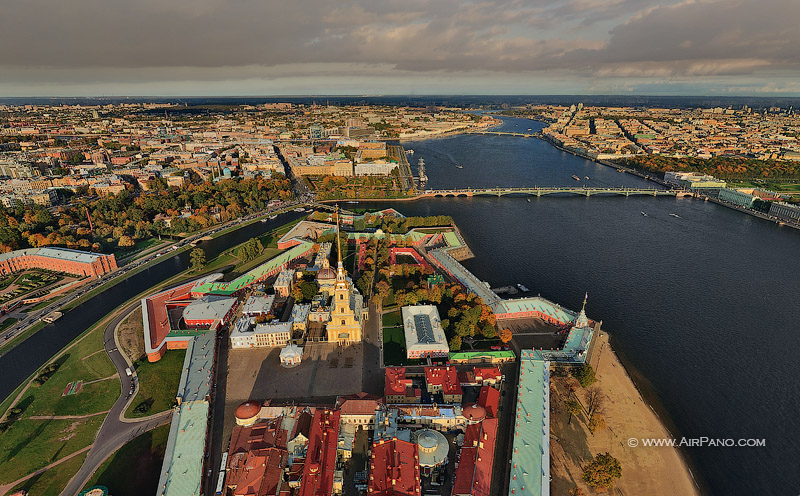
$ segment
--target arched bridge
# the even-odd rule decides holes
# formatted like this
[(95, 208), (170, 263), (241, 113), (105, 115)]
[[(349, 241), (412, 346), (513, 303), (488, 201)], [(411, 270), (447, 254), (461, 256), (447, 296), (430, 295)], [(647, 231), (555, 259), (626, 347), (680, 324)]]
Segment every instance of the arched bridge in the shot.
[(603, 188), (581, 187), (533, 187), (529, 188), (496, 188), (474, 189), (422, 190), (417, 197), (461, 197), (484, 196), (504, 196), (508, 195), (533, 196), (539, 197), (545, 195), (574, 195), (587, 196), (601, 195), (626, 196), (691, 196), (691, 193), (671, 190), (648, 188)]
[(532, 138), (541, 137), (541, 133), (520, 133), (512, 132), (490, 131), (468, 131), (467, 134), (493, 135), (504, 136), (511, 136), (528, 138)]

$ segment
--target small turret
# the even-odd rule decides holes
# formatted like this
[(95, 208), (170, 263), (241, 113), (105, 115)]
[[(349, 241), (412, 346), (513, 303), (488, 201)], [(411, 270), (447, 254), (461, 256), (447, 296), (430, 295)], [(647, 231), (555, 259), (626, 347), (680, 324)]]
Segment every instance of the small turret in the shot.
[(581, 311), (574, 324), (574, 327), (581, 328), (589, 326), (589, 321), (587, 317), (585, 311), (585, 307), (587, 302), (588, 296), (586, 292)]

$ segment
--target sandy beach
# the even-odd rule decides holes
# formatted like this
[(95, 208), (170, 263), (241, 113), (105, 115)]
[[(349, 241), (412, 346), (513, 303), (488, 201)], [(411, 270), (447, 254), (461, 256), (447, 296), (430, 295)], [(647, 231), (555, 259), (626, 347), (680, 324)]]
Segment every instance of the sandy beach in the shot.
[[(596, 349), (600, 352), (596, 373), (597, 381), (592, 387), (601, 390), (602, 404), (599, 411), (606, 421), (607, 428), (599, 430), (593, 435), (588, 430), (585, 416), (581, 415), (579, 420), (573, 419), (568, 423), (568, 416), (563, 405), (568, 391), (562, 378), (554, 382), (555, 389), (552, 402), (553, 408), (551, 470), (553, 477), (553, 494), (567, 494), (576, 486), (582, 488), (587, 495), (596, 493), (581, 481), (582, 465), (589, 461), (595, 454), (608, 452), (620, 461), (622, 468), (622, 477), (616, 480), (615, 488), (609, 493), (628, 495), (700, 495), (687, 464), (676, 447), (644, 447), (641, 439), (666, 439), (671, 437), (659, 418), (644, 401), (608, 343), (608, 334), (600, 333)], [(575, 393), (584, 405), (586, 390), (582, 388)]]

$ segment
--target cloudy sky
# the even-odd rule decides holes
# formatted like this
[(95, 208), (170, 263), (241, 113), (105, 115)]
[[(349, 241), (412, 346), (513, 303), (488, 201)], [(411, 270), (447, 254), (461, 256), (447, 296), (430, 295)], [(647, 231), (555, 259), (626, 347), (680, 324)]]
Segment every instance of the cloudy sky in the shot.
[(352, 0), (2, 0), (0, 31), (0, 96), (185, 95), (445, 94), (613, 94), (800, 95), (800, 0)]

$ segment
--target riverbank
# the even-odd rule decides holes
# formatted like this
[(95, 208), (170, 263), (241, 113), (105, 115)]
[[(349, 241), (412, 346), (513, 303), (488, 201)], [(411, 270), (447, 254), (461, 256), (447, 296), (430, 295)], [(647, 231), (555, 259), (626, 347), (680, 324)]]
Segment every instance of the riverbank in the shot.
[[(551, 424), (551, 471), (553, 480), (551, 489), (554, 494), (566, 494), (577, 485), (587, 494), (595, 494), (582, 480), (582, 467), (595, 455), (608, 452), (620, 462), (623, 476), (615, 481), (615, 486), (619, 494), (646, 494), (654, 496), (697, 495), (701, 493), (684, 455), (675, 447), (644, 447), (642, 439), (671, 439), (672, 435), (660, 418), (645, 400), (608, 342), (608, 334), (604, 332), (597, 336), (595, 345), (598, 355), (595, 359), (597, 382), (588, 389), (581, 388), (571, 395), (568, 387), (569, 379), (556, 378), (553, 383), (553, 420)], [(589, 430), (585, 411), (570, 420), (564, 404), (566, 400), (575, 397), (587, 408), (590, 389), (599, 391), (601, 405), (596, 409), (605, 421), (606, 428), (597, 428), (593, 435)]]

